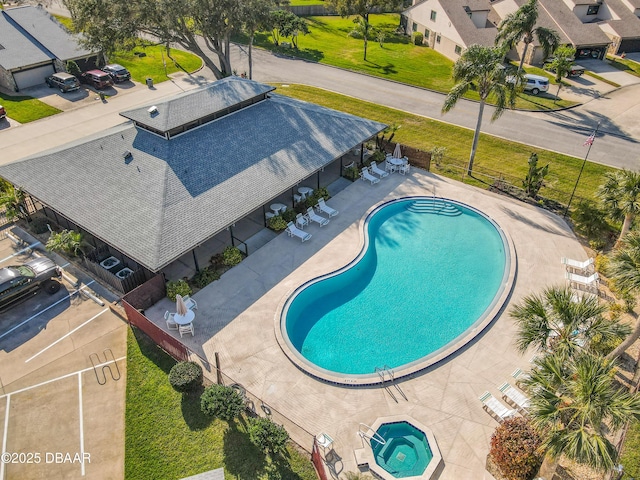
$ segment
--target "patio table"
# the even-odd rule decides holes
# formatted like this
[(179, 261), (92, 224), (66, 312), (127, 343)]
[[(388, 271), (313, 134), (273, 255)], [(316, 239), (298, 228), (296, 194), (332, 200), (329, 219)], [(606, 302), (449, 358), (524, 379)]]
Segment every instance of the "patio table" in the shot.
[(313, 192), (313, 189), (309, 187), (305, 186), (303, 186), (298, 188), (298, 192), (303, 195), (307, 195)]
[(275, 203), (271, 205), (270, 204), (270, 208), (275, 214), (279, 214), (280, 212), (284, 212), (286, 209), (286, 205), (279, 203)]
[(182, 315), (174, 314), (173, 318), (174, 322), (178, 324), (179, 325), (186, 325), (192, 323), (195, 317), (195, 312), (192, 310), (188, 310), (186, 314)]

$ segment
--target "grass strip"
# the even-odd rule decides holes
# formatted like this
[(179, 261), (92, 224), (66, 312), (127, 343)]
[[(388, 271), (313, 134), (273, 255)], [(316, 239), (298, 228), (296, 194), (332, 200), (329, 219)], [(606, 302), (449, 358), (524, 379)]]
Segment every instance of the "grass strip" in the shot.
[[(168, 381), (168, 373), (176, 362), (144, 334), (136, 329), (129, 329), (127, 341), (127, 375), (125, 429), (125, 479), (169, 479), (182, 478), (221, 467), (225, 468), (225, 479), (247, 479), (266, 480), (270, 469), (269, 460), (249, 441), (245, 417), (232, 424), (205, 416), (201, 411), (199, 395), (183, 395), (173, 390)], [(305, 455), (290, 445), (286, 458), (274, 465), (282, 480), (317, 480), (312, 464)]]
[(56, 114), (62, 111), (36, 99), (28, 96), (2, 94), (0, 91), (0, 105), (4, 106), (7, 112), (7, 116), (20, 123), (27, 123)]
[[(290, 84), (286, 88), (280, 84), (275, 84), (278, 93), (381, 122), (390, 125), (400, 125), (393, 140), (427, 152), (436, 146), (448, 148), (443, 164), (450, 163), (464, 165), (469, 156), (473, 135), (471, 130), (342, 95), (313, 87)], [(538, 153), (540, 167), (549, 163), (549, 174), (546, 179), (546, 186), (541, 191), (541, 195), (566, 203), (575, 183), (583, 161), (581, 159), (503, 139), (486, 134), (481, 134), (475, 160), (475, 169), (517, 179), (524, 179), (528, 170), (528, 159), (531, 153)], [(595, 189), (603, 182), (604, 173), (616, 169), (587, 161), (576, 192), (577, 197), (594, 198)], [(431, 168), (434, 172), (460, 181), (463, 168)]]

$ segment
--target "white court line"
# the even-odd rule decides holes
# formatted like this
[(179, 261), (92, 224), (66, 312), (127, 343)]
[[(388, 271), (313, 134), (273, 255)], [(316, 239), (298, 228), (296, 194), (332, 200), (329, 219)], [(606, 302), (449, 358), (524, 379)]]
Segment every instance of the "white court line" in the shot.
[[(65, 297), (64, 297), (53, 304), (49, 306), (20, 323), (12, 328), (6, 332), (0, 335), (0, 339), (11, 333), (15, 330), (27, 323), (41, 314), (52, 308), (58, 304), (70, 298), (78, 292), (76, 291), (70, 293)], [(84, 286), (81, 289), (95, 282), (95, 280), (92, 280)]]
[[(4, 455), (6, 452), (6, 447), (8, 432), (9, 413), (10, 407), (10, 398), (11, 397), (7, 396), (7, 401), (5, 414), (4, 429), (2, 448), (2, 454)], [(4, 479), (5, 462), (0, 460), (0, 480)]]
[(25, 359), (25, 363), (27, 363), (38, 356), (46, 351), (72, 334), (96, 318), (109, 310), (110, 309), (106, 308), (91, 318), (69, 332), (61, 337), (57, 340), (50, 344), (46, 347), (26, 360)]
[(81, 464), (81, 472), (82, 476), (85, 476), (84, 446), (83, 407), (82, 384), (82, 374), (78, 372), (79, 403), (79, 417), (80, 439), (80, 454), (82, 459)]
[(0, 263), (2, 263), (14, 257), (19, 255), (35, 246), (39, 245), (41, 242), (39, 241), (32, 244), (13, 254), (1, 260), (0, 259)]
[(122, 360), (126, 359), (126, 355), (118, 358), (113, 361), (108, 361), (97, 365), (73, 372), (42, 382), (38, 384), (23, 388), (0, 396), (0, 398), (6, 397), (20, 393), (60, 380), (65, 379), (90, 370), (94, 370), (94, 368), (102, 367)]

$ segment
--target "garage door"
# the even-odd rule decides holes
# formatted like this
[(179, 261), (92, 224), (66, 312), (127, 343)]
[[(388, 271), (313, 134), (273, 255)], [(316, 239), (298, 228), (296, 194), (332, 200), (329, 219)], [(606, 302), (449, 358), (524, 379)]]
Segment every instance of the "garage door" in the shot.
[(53, 65), (49, 64), (31, 69), (13, 73), (13, 76), (19, 90), (45, 83), (45, 78), (53, 74), (54, 70)]
[(640, 39), (628, 39), (622, 41), (618, 49), (618, 53), (636, 52), (640, 51)]

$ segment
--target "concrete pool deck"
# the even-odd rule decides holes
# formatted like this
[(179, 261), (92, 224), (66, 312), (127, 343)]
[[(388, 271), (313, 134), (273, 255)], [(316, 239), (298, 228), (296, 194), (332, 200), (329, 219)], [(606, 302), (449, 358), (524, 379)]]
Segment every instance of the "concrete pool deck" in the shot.
[[(327, 202), (341, 213), (324, 227), (313, 225), (306, 230), (314, 236), (305, 244), (283, 233), (195, 295), (198, 305), (195, 322), (195, 337), (184, 335), (182, 342), (213, 364), (215, 352), (219, 354), (222, 371), (265, 402), (311, 433), (325, 432), (334, 439), (333, 447), (340, 460), (336, 466), (337, 472), (357, 471), (354, 451), (364, 446), (357, 432), (359, 423), (371, 424), (379, 417), (404, 414), (412, 416), (432, 430), (443, 456), (444, 468), (439, 478), (445, 480), (493, 478), (484, 468), (491, 435), (498, 423), (484, 411), (478, 398), (486, 389), (500, 399), (499, 385), (509, 378), (515, 368), (528, 368), (530, 355), (523, 356), (516, 352), (513, 341), (515, 328), (507, 313), (510, 306), (524, 296), (555, 284), (565, 284), (564, 268), (559, 259), (564, 256), (581, 260), (587, 255), (564, 221), (552, 213), (433, 174), (414, 170), (411, 175), (392, 174), (374, 186), (358, 180)], [(290, 293), (307, 280), (336, 269), (351, 261), (360, 252), (363, 218), (380, 202), (408, 195), (430, 195), (434, 194), (474, 206), (495, 220), (512, 240), (517, 256), (514, 288), (504, 310), (475, 340), (438, 364), (397, 383), (406, 399), (394, 388), (390, 389), (397, 401), (382, 387), (343, 387), (316, 380), (293, 365), (281, 349), (276, 339), (280, 311)], [(174, 307), (168, 299), (147, 310), (147, 316), (165, 328), (162, 313)], [(292, 438), (310, 449), (308, 436), (291, 431)]]

